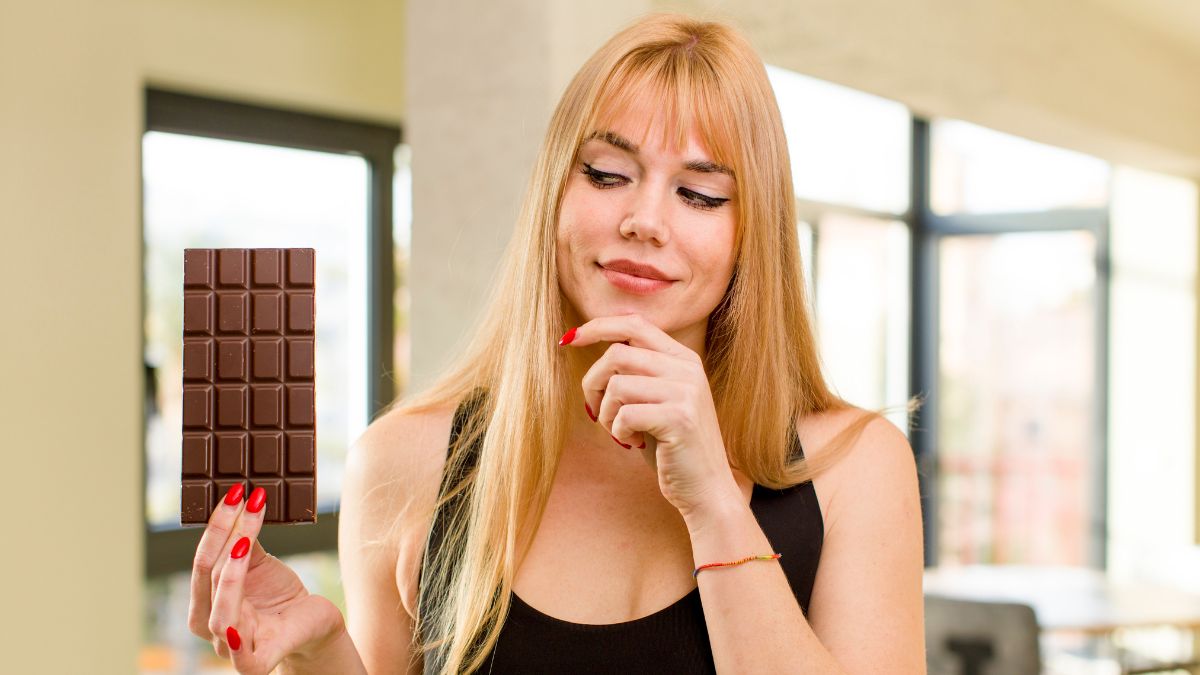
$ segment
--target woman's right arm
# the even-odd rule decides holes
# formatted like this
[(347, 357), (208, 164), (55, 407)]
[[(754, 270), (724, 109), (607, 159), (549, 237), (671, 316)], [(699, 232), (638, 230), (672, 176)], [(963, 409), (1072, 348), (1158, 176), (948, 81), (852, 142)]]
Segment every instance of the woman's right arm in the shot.
[(346, 618), (329, 599), (308, 593), (294, 571), (264, 550), (257, 540), (265, 512), (265, 494), (260, 487), (243, 503), (240, 484), (215, 509), (198, 545), (193, 568), (189, 625), (193, 633), (211, 642), (218, 655), (231, 660), (239, 673), (266, 674), (277, 666), (283, 674), (330, 673), (348, 674), (422, 673), (422, 660), (414, 657), (411, 642), (413, 622), (396, 583), (402, 578), (409, 607), (415, 607), (416, 562), (429, 524), (405, 522), (392, 529), (405, 504), (435, 499), (449, 431), (450, 415), (399, 416), (391, 413), (373, 423), (349, 452), (344, 482), (339, 527), (339, 552), (347, 609)]
[[(412, 517), (433, 503), (441, 475), (452, 410), (412, 415), (387, 414), (375, 421), (351, 448), (347, 456), (339, 517), (339, 559), (346, 603), (346, 634), (327, 648), (330, 659), (354, 647), (370, 675), (398, 673), (412, 675), (422, 674), (423, 661), (413, 648), (416, 573), (429, 524)], [(296, 660), (294, 669), (283, 672), (333, 672)], [(405, 597), (401, 596), (399, 582), (403, 584)]]

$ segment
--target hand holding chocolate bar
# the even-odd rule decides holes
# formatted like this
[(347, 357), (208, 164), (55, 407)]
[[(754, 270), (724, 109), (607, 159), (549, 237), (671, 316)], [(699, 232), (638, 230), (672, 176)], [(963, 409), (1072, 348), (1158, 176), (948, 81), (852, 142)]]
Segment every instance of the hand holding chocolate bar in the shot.
[(325, 598), (310, 594), (294, 571), (264, 550), (256, 539), (264, 523), (302, 523), (316, 520), (315, 383), (315, 251), (299, 249), (189, 249), (184, 252), (183, 381), (183, 417), (181, 524), (207, 523), (194, 557), (189, 614), (189, 630), (208, 641), (242, 673), (268, 673), (284, 660), (314, 663), (334, 654), (338, 673), (355, 670), (356, 653), (345, 650), (345, 621), (336, 606)]
[(257, 487), (244, 502), (244, 489), (240, 483), (234, 485), (214, 509), (197, 549), (192, 576), (188, 625), (192, 633), (211, 642), (219, 656), (230, 658), (239, 673), (268, 673), (287, 658), (312, 660), (345, 633), (344, 619), (335, 605), (324, 597), (310, 594), (294, 571), (264, 550), (257, 540), (268, 507), (265, 489)]

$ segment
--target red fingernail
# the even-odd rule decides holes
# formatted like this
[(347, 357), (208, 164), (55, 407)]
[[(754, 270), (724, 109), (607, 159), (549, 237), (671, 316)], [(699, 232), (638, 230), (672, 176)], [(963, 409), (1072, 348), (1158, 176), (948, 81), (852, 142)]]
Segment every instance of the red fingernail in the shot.
[(577, 327), (573, 327), (564, 334), (560, 340), (559, 343), (560, 346), (570, 344), (574, 339), (576, 335)]
[(241, 645), (241, 640), (239, 635), (235, 628), (231, 626), (227, 627), (226, 635), (227, 643), (232, 650), (239, 650)]
[(631, 448), (633, 446), (620, 442), (614, 435), (613, 437), (610, 433), (610, 437), (616, 442), (623, 447), (627, 449)]
[(589, 406), (585, 401), (585, 408), (589, 417), (593, 422), (597, 421), (597, 417), (593, 413)]
[(224, 500), (225, 505), (234, 506), (241, 501), (244, 491), (244, 487), (242, 483), (237, 483), (230, 488)]
[(250, 539), (243, 535), (235, 544), (231, 551), (231, 558), (235, 559), (239, 559), (245, 556), (248, 552), (250, 548)]
[(246, 510), (252, 513), (258, 513), (263, 507), (265, 505), (266, 495), (264, 488), (260, 486), (255, 488), (251, 493), (246, 505)]

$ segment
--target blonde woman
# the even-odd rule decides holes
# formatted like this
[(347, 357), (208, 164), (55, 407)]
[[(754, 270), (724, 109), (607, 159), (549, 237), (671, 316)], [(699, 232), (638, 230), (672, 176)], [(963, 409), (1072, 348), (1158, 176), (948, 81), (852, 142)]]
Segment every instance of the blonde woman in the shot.
[(432, 387), (377, 418), (351, 451), (343, 491), (338, 548), (348, 611), (344, 618), (329, 600), (307, 593), (294, 573), (258, 545), (262, 497), (235, 495), (214, 514), (196, 553), (191, 626), (242, 672), (389, 673), (924, 673), (921, 524), (915, 460), (903, 434), (877, 414), (860, 410), (832, 394), (822, 377), (802, 283), (788, 151), (777, 106), (762, 62), (741, 34), (724, 23), (653, 13), (630, 25), (604, 44), (578, 71), (554, 112), (488, 308), (467, 349)]

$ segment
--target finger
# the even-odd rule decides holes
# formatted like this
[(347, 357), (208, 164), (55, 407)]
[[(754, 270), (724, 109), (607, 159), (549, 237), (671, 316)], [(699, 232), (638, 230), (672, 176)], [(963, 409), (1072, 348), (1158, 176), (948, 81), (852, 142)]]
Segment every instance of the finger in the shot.
[(574, 336), (568, 344), (572, 346), (586, 346), (603, 341), (616, 343), (623, 342), (635, 347), (641, 347), (661, 353), (700, 361), (699, 356), (692, 350), (681, 344), (656, 325), (652, 323), (639, 314), (628, 314), (624, 315), (597, 317), (575, 328)]
[(649, 350), (616, 343), (608, 347), (604, 352), (588, 369), (582, 378), (581, 384), (584, 401), (593, 412), (597, 412), (601, 401), (612, 377), (618, 374), (657, 376), (667, 376), (670, 370), (664, 363), (670, 359), (664, 359), (663, 355)]
[(636, 447), (643, 446), (645, 439), (640, 428), (618, 429), (614, 423), (620, 410), (625, 406), (632, 404), (656, 404), (681, 398), (680, 385), (676, 382), (658, 377), (636, 375), (618, 374), (611, 377), (600, 401), (597, 421), (608, 430), (616, 441)]
[(244, 490), (243, 484), (239, 483), (230, 488), (226, 495), (214, 510), (210, 518), (196, 550), (191, 580), (188, 623), (190, 632), (209, 641), (213, 637), (207, 626), (211, 609), (212, 591), (212, 575), (215, 565), (224, 549), (243, 506), (242, 498)]
[(249, 567), (252, 542), (250, 536), (242, 536), (232, 546), (229, 559), (223, 569), (213, 599), (213, 605), (209, 623), (209, 631), (219, 638), (224, 638), (229, 650), (238, 651), (247, 640), (249, 627), (243, 620), (242, 603), (245, 577)]
[(654, 433), (662, 426), (663, 405), (659, 404), (629, 404), (621, 407), (613, 421), (613, 433), (615, 439), (617, 433), (628, 437), (640, 432), (644, 440), (644, 447), (639, 448), (644, 458), (651, 468), (657, 471), (657, 438)]
[(213, 635), (211, 642), (217, 656), (223, 659), (227, 659), (231, 657), (231, 653), (229, 648), (225, 641), (225, 637)]
[(252, 490), (246, 501), (244, 509), (240, 512), (233, 526), (232, 531), (216, 560), (213, 567), (212, 576), (212, 585), (210, 591), (215, 592), (225, 565), (229, 562), (231, 549), (241, 537), (248, 537), (252, 540), (256, 539), (264, 521), (266, 496), (265, 490), (260, 486)]
[(247, 604), (243, 605), (242, 618), (242, 625), (237, 628), (241, 644), (237, 650), (231, 650), (230, 655), (235, 669), (240, 673), (268, 673), (282, 658), (282, 654), (275, 654), (276, 650), (266, 649), (257, 639), (259, 635), (256, 612)]
[(256, 667), (258, 659), (253, 648), (253, 638), (258, 635), (257, 624), (257, 616), (253, 609), (248, 603), (244, 603), (241, 609), (237, 626), (229, 626), (219, 634), (214, 634), (212, 641), (215, 651), (220, 658), (232, 660), (238, 672), (266, 672), (266, 669)]

